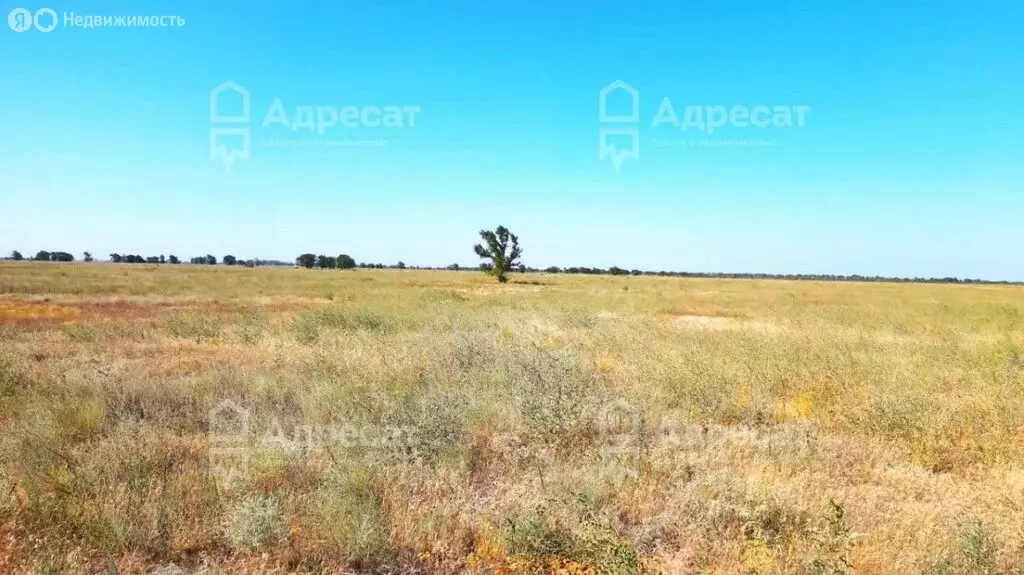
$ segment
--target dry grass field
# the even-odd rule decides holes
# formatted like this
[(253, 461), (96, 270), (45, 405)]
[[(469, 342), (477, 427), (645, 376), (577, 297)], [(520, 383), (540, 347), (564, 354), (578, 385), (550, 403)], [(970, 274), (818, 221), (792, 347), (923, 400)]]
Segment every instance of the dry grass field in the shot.
[(42, 573), (1011, 573), (1024, 571), (1024, 287), (837, 283), (518, 274), (502, 286), (480, 273), (1, 262), (0, 284), (0, 573)]

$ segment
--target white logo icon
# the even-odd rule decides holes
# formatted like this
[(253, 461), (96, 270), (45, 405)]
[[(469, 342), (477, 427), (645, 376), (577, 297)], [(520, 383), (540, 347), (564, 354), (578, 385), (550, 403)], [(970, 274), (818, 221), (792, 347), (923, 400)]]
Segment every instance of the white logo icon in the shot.
[[(217, 127), (213, 124), (248, 124), (250, 120), (250, 112), (251, 100), (249, 91), (233, 81), (227, 81), (210, 90), (210, 156), (212, 160), (220, 159), (226, 171), (230, 171), (236, 159), (248, 160), (250, 156), (250, 146), (251, 132), (249, 127)], [(238, 112), (234, 113), (226, 113), (222, 111), (225, 102), (233, 93), (239, 100)]]
[(34, 14), (24, 8), (15, 8), (9, 13), (8, 20), (9, 27), (14, 31), (19, 33), (27, 31), (32, 27), (41, 32), (49, 32), (56, 28), (57, 24), (57, 15), (55, 11), (49, 8), (44, 8), (37, 10)]
[[(210, 93), (210, 119), (211, 123), (248, 123), (250, 120), (250, 94), (248, 90), (233, 81), (226, 81), (213, 89)], [(220, 105), (219, 98), (226, 92), (237, 93), (240, 97), (241, 109), (238, 114), (222, 114), (220, 111)]]
[[(33, 18), (34, 22), (34, 27), (41, 32), (49, 32), (56, 28), (57, 24), (57, 15), (54, 10), (47, 8), (43, 8), (36, 11)], [(41, 22), (46, 22), (46, 25), (42, 25)], [(44, 19), (43, 16), (48, 16), (48, 18)]]
[(630, 478), (635, 479), (640, 475), (640, 453), (643, 441), (643, 416), (641, 410), (622, 400), (617, 400), (605, 405), (599, 414), (600, 452), (602, 474), (612, 480), (616, 485)]
[[(599, 123), (628, 124), (636, 124), (631, 126), (601, 127), (599, 133), (599, 159), (610, 158), (615, 169), (619, 170), (626, 159), (639, 160), (639, 92), (628, 83), (618, 80), (601, 89), (599, 96)], [(609, 114), (609, 98), (618, 92), (622, 92), (629, 97), (629, 114)]]
[(250, 456), (248, 441), (250, 422), (250, 415), (248, 410), (227, 399), (208, 412), (209, 430), (209, 472), (222, 489), (230, 489), (236, 480), (245, 476), (248, 471)]
[(22, 8), (14, 8), (9, 14), (8, 19), (9, 27), (16, 32), (26, 32), (33, 24), (33, 16), (29, 10)]
[[(599, 122), (606, 123), (639, 123), (639, 92), (629, 84), (618, 79), (604, 88), (600, 91), (599, 100)], [(608, 98), (617, 91), (624, 91), (630, 98), (630, 114), (625, 116), (621, 115), (610, 115), (608, 112)]]

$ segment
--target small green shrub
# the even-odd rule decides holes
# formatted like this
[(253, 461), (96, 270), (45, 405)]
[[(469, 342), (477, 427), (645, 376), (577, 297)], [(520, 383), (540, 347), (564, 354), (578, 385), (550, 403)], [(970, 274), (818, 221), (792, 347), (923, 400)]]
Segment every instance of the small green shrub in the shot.
[(961, 535), (961, 548), (968, 567), (973, 573), (995, 573), (997, 547), (996, 543), (980, 521), (971, 521), (964, 529)]
[(543, 506), (538, 506), (515, 521), (508, 521), (504, 531), (504, 537), (510, 555), (528, 557), (535, 560), (550, 558), (568, 559), (576, 563), (594, 568), (598, 574), (631, 575), (639, 572), (639, 561), (636, 552), (618, 536), (609, 523), (589, 514), (579, 518), (572, 529), (558, 523)]
[(286, 530), (283, 516), (278, 502), (275, 498), (259, 495), (252, 495), (236, 503), (223, 525), (223, 534), (226, 540), (235, 550), (259, 550), (264, 549), (274, 544), (285, 535)]
[(345, 468), (337, 468), (320, 489), (317, 504), (319, 519), (317, 527), (319, 534), (336, 545), (352, 565), (364, 568), (383, 565), (394, 559), (394, 552), (390, 535), (390, 528), (382, 509), (380, 498), (373, 488), (371, 471), (368, 467), (356, 466)]
[(528, 351), (518, 353), (511, 370), (514, 378), (512, 386), (519, 398), (520, 411), (530, 432), (544, 443), (558, 445), (567, 445), (592, 432), (598, 409), (601, 384), (596, 370), (585, 366), (577, 354), (570, 350), (549, 350), (536, 347)]
[(828, 510), (823, 521), (824, 525), (817, 529), (814, 537), (820, 550), (819, 555), (813, 558), (808, 565), (808, 570), (815, 575), (843, 575), (851, 573), (853, 569), (851, 556), (853, 544), (853, 537), (844, 517), (845, 513), (843, 507), (834, 501), (830, 500)]
[(534, 558), (551, 557), (567, 557), (572, 549), (572, 538), (568, 531), (558, 526), (544, 507), (538, 507), (515, 521), (509, 521), (505, 529), (505, 538), (509, 554), (525, 556)]

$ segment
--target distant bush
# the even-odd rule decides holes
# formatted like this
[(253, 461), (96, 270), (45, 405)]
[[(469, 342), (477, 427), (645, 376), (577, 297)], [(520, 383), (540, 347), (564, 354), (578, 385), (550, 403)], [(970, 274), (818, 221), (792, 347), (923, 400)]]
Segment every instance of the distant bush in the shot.
[(338, 269), (351, 269), (356, 267), (356, 263), (354, 259), (350, 256), (346, 254), (341, 254), (336, 258), (337, 264)]
[(296, 263), (298, 266), (310, 269), (316, 265), (316, 255), (311, 253), (306, 253), (301, 255), (296, 258)]
[(529, 347), (518, 352), (510, 368), (514, 387), (522, 392), (520, 399), (520, 413), (524, 416), (527, 429), (545, 444), (566, 446), (586, 435), (596, 418), (601, 386), (596, 370), (584, 364), (579, 355), (571, 350), (550, 350), (539, 347)]
[[(622, 539), (608, 523), (590, 514), (575, 519), (573, 526), (563, 525), (556, 521), (542, 505), (505, 525), (504, 538), (510, 555), (527, 558), (540, 565), (561, 559), (567, 559), (576, 565), (589, 567), (597, 573), (619, 574), (623, 575), (639, 573), (639, 561), (636, 553), (627, 542)], [(556, 572), (578, 572), (563, 568)]]

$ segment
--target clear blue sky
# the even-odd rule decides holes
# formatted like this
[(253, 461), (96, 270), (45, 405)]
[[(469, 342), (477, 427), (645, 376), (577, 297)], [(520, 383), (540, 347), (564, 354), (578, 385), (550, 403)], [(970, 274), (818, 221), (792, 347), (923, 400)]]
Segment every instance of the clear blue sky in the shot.
[[(674, 2), (400, 1), (63, 1), (44, 4), (4, 3), (4, 16), (16, 6), (88, 15), (181, 15), (184, 27), (87, 29), (60, 27), (48, 33), (0, 28), (0, 107), (6, 111), (0, 133), (0, 249), (117, 252), (291, 259), (300, 252), (349, 253), (358, 260), (421, 265), (476, 264), (471, 248), (479, 228), (504, 224), (521, 236), (528, 266), (575, 265), (706, 271), (981, 277), (1024, 281), (1024, 33), (1024, 4), (1019, 1), (730, 2), (719, 0)], [(651, 123), (666, 96), (681, 119), (686, 105), (805, 105), (811, 109), (802, 128), (723, 127), (712, 135)], [(331, 127), (323, 135), (260, 124), (276, 97), (294, 120), (297, 106), (419, 106), (414, 127)], [(639, 158), (616, 168), (598, 156), (598, 93), (615, 79), (627, 82), (640, 91)], [(226, 168), (210, 156), (209, 91), (229, 79), (251, 92), (251, 157)], [(659, 146), (656, 142), (745, 139), (773, 141), (766, 148)], [(316, 140), (384, 140), (376, 147), (309, 147)], [(293, 149), (267, 146), (267, 140), (294, 140)]]

